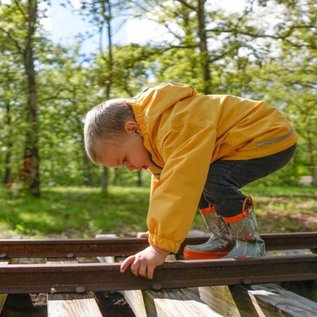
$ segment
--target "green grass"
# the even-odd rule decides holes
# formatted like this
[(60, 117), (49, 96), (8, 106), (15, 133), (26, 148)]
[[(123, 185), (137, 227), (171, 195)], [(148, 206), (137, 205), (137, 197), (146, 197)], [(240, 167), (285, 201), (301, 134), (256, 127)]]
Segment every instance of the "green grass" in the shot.
[[(13, 197), (4, 189), (0, 189), (0, 208), (1, 212), (0, 223), (1, 236), (5, 237), (18, 235), (24, 237), (56, 237), (89, 238), (99, 233), (115, 233), (121, 236), (133, 235), (137, 232), (147, 230), (145, 224), (149, 192), (149, 188), (111, 187), (107, 195), (101, 193), (98, 188), (70, 187), (57, 187), (43, 190), (41, 198), (37, 199), (27, 196)], [(245, 193), (251, 195), (255, 202), (260, 232), (284, 232), (307, 231), (317, 231), (317, 187), (259, 187), (249, 186), (244, 189)], [(204, 230), (204, 225), (201, 217), (197, 215), (192, 228)]]
[(148, 189), (144, 188), (133, 188), (115, 187), (111, 188), (108, 195), (101, 194), (99, 189), (66, 187), (59, 187), (43, 190), (41, 198), (37, 199), (30, 197), (23, 197), (11, 199), (2, 191), (0, 198), (0, 207), (1, 211), (0, 227), (11, 234), (14, 233), (25, 236), (56, 236), (79, 237), (92, 237), (101, 232), (111, 232), (125, 234), (132, 232), (142, 231), (146, 229), (145, 220), (148, 202)]
[(255, 209), (258, 216), (258, 221), (261, 232), (290, 232), (317, 231), (317, 188), (315, 187), (296, 186), (292, 187), (285, 186), (281, 187), (267, 186), (269, 187), (260, 186), (254, 187), (251, 185), (245, 187), (244, 192), (251, 195), (255, 202)]

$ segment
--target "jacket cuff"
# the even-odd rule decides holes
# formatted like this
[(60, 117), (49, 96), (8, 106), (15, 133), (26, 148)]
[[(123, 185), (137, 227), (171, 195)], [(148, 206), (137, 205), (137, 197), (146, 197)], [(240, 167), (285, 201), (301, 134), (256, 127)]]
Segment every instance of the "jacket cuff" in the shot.
[(160, 238), (159, 236), (150, 233), (148, 239), (149, 244), (159, 248), (165, 250), (169, 251), (173, 253), (177, 253), (178, 249), (179, 249), (181, 244), (180, 242), (176, 242), (173, 240), (169, 240), (164, 238)]

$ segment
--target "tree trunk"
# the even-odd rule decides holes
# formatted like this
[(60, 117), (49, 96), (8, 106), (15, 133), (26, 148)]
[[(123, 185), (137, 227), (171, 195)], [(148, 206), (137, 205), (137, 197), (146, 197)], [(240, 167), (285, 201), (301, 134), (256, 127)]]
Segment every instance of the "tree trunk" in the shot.
[(27, 31), (26, 46), (24, 52), (24, 67), (26, 75), (27, 87), (27, 122), (26, 141), (24, 153), (23, 168), (22, 174), (24, 181), (28, 184), (30, 192), (33, 196), (38, 197), (40, 196), (40, 185), (39, 162), (38, 139), (39, 133), (39, 129), (37, 109), (37, 97), (36, 74), (34, 63), (34, 53), (33, 48), (34, 42), (34, 37), (36, 29), (37, 17), (37, 0), (27, 0)]
[(109, 169), (107, 167), (103, 167), (102, 169), (101, 178), (101, 191), (105, 193), (109, 192), (108, 191), (109, 179)]
[(119, 186), (121, 183), (121, 177), (120, 170), (118, 168), (114, 168), (114, 172), (113, 185), (115, 186)]
[(139, 171), (137, 173), (137, 185), (138, 187), (142, 187), (142, 173), (143, 172)]
[(201, 67), (203, 82), (203, 90), (204, 94), (211, 94), (212, 90), (211, 85), (210, 62), (210, 56), (209, 56), (207, 40), (206, 31), (205, 18), (206, 20), (205, 13), (205, 4), (206, 0), (198, 0), (197, 4), (198, 4), (197, 10), (198, 24), (199, 49), (200, 50), (201, 60)]
[(94, 184), (92, 173), (91, 165), (89, 160), (87, 156), (85, 151), (83, 151), (83, 159), (84, 173), (85, 177), (84, 181), (84, 185), (92, 187)]
[[(3, 183), (6, 187), (10, 188), (12, 185), (13, 180), (12, 178), (10, 165), (11, 157), (12, 146), (13, 146), (10, 135), (9, 131), (7, 134), (8, 143), (7, 141), (6, 145), (6, 149), (7, 148), (5, 153), (4, 166)], [(10, 130), (11, 126), (11, 121), (10, 104), (8, 101), (6, 104), (5, 124), (5, 127), (6, 125), (8, 131)]]
[[(111, 96), (111, 92), (112, 84), (111, 80), (113, 69), (113, 62), (112, 45), (111, 22), (112, 18), (111, 11), (111, 0), (104, 1), (101, 2), (102, 8), (102, 16), (105, 20), (101, 22), (100, 29), (100, 36), (102, 39), (104, 22), (106, 23), (107, 35), (108, 53), (106, 58), (103, 53), (102, 40), (100, 40), (100, 51), (101, 55), (107, 63), (108, 67), (109, 76), (105, 82), (106, 86), (106, 97), (108, 101)], [(107, 192), (107, 187), (109, 183), (108, 176), (109, 178), (109, 171), (105, 172), (106, 167), (104, 167), (103, 172), (101, 176), (103, 178), (107, 177), (107, 179), (103, 179), (101, 183), (101, 190)]]
[(11, 148), (8, 148), (6, 153), (5, 155), (4, 168), (3, 183), (7, 188), (11, 188), (13, 181), (11, 174), (10, 161), (11, 156), (10, 154)]
[(312, 183), (313, 185), (317, 185), (317, 165), (315, 160), (314, 151), (314, 140), (313, 140), (310, 138), (307, 139), (308, 148), (308, 152), (310, 165), (310, 169), (312, 178)]

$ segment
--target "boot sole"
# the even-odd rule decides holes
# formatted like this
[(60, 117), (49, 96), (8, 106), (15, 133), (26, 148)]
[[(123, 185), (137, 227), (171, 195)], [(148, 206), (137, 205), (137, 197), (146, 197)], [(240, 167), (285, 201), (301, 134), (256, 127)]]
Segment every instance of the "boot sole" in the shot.
[(184, 258), (187, 259), (216, 259), (221, 258), (227, 255), (229, 253), (227, 252), (202, 252), (185, 249), (183, 252)]

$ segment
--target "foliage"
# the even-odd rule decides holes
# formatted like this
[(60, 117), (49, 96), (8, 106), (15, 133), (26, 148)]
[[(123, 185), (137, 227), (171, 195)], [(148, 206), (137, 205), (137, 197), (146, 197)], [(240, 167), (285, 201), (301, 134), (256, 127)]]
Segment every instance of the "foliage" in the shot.
[[(102, 171), (90, 162), (84, 152), (82, 130), (85, 113), (93, 106), (108, 98), (131, 97), (148, 85), (170, 80), (192, 84), (202, 93), (207, 92), (239, 95), (247, 98), (264, 99), (286, 114), (295, 127), (300, 136), (297, 153), (293, 161), (281, 171), (263, 180), (259, 184), (295, 184), (302, 175), (312, 175), (317, 182), (317, 129), (316, 86), (317, 78), (316, 31), (317, 7), (313, 0), (280, 1), (274, 0), (246, 1), (244, 9), (238, 13), (232, 13), (217, 9), (215, 1), (173, 0), (127, 1), (82, 1), (81, 13), (92, 25), (90, 33), (98, 33), (101, 43), (95, 53), (89, 56), (81, 54), (83, 42), (87, 34), (82, 34), (75, 46), (69, 47), (51, 42), (48, 34), (42, 27), (40, 22), (47, 12), (41, 8), (33, 42), (37, 90), (37, 103), (39, 130), (38, 140), (41, 186), (72, 185), (100, 186)], [(28, 93), (24, 75), (23, 56), (19, 50), (25, 43), (26, 22), (23, 18), (23, 6), (16, 10), (15, 1), (0, 6), (0, 116), (1, 131), (0, 146), (0, 174), (3, 181), (14, 192), (25, 189), (20, 177), (27, 136), (25, 132), (29, 125), (26, 106)], [(143, 18), (166, 29), (166, 39), (154, 38), (146, 43), (115, 44), (113, 35), (114, 27), (121, 27), (127, 20)], [(137, 176), (126, 171), (109, 170), (109, 182), (129, 186), (137, 183)], [(142, 175), (143, 182), (149, 183), (149, 175)], [(48, 3), (44, 1), (37, 1), (39, 6)]]

